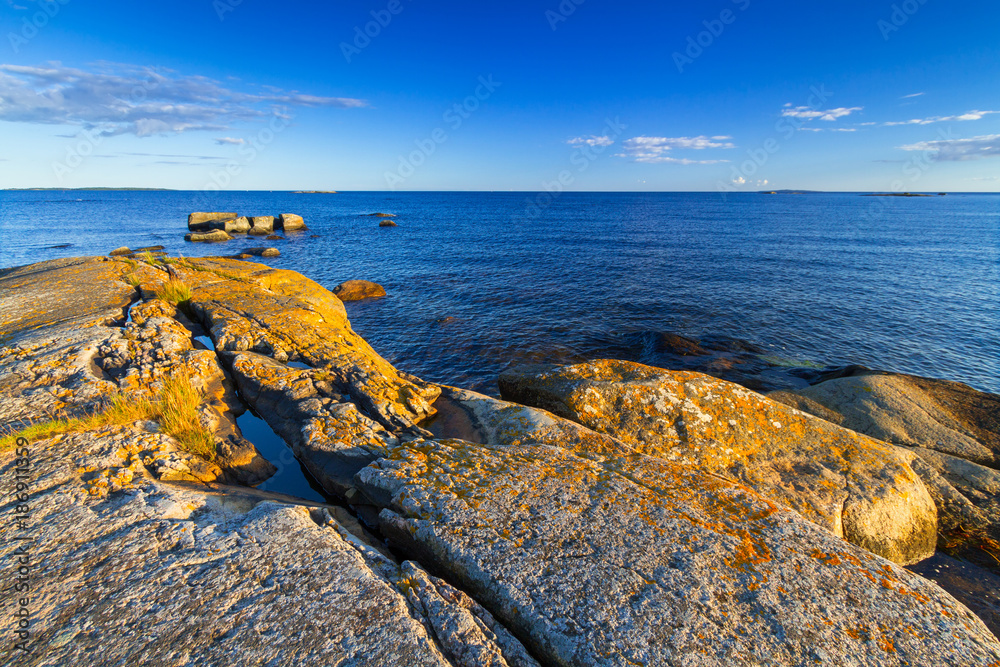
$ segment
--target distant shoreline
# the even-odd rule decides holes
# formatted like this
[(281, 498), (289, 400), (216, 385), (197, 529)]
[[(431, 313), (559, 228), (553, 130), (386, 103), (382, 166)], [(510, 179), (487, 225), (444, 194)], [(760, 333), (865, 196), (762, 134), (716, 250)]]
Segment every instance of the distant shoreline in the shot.
[[(30, 188), (0, 188), (0, 192), (171, 192), (182, 193), (186, 192), (219, 195), (242, 193), (332, 194), (362, 193), (381, 194), (418, 194), (422, 193), (449, 194), (539, 194), (539, 190), (406, 190), (400, 191), (378, 190), (355, 190), (339, 191), (317, 190), (228, 190), (210, 191), (169, 188), (135, 187), (87, 187), (75, 188), (34, 187)], [(1000, 195), (1000, 191), (956, 191), (944, 193), (894, 193), (854, 191), (778, 190), (748, 190), (744, 191), (727, 192), (724, 194), (767, 195), (842, 195), (913, 197), (932, 197), (944, 195)], [(568, 190), (564, 194), (721, 194), (715, 190)]]

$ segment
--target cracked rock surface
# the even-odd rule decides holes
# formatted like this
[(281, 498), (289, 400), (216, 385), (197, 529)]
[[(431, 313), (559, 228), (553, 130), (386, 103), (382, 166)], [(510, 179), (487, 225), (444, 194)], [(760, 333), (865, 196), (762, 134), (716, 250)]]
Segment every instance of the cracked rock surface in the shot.
[[(499, 649), (483, 631), (463, 649), (500, 657), (492, 662), (451, 660), (426, 628), (435, 627), (447, 643), (461, 645), (469, 629), (447, 626), (455, 616), (469, 615), (468, 605), (428, 592), (430, 616), (416, 610), (398, 585), (404, 580), (429, 580), (416, 564), (399, 565), (367, 546), (322, 508), (308, 508), (288, 498), (267, 499), (233, 487), (178, 487), (156, 481), (144, 471), (143, 459), (167, 457), (177, 449), (168, 437), (131, 427), (52, 439), (31, 446), (32, 489), (32, 655), (25, 656), (6, 641), (0, 656), (9, 665), (58, 664), (129, 665), (318, 664), (410, 665), (505, 665), (504, 651), (515, 657), (525, 655), (515, 639), (508, 649)], [(18, 545), (6, 523), (0, 555), (6, 562)], [(9, 453), (0, 455), (0, 475), (11, 478), (17, 459)], [(5, 514), (12, 510), (9, 501), (0, 508)]]
[(638, 451), (738, 481), (827, 528), (832, 533), (900, 564), (912, 563), (934, 554), (937, 518), (932, 497), (910, 465), (914, 455), (815, 418), (735, 384), (690, 371), (668, 371), (626, 361), (600, 360), (566, 367), (524, 367), (508, 370), (499, 379), (503, 397), (547, 409), (634, 446)]
[[(236, 260), (206, 259), (147, 263), (85, 258), (0, 272), (0, 408), (5, 420), (61, 402), (75, 410), (113, 391), (150, 392), (173, 370), (190, 372), (204, 388), (203, 418), (222, 439), (236, 410), (233, 388), (271, 425), (326, 490), (344, 497), (361, 521), (341, 507), (217, 483), (223, 472), (188, 452), (151, 422), (38, 440), (30, 445), (35, 657), (4, 646), (4, 664), (492, 665), (836, 665), (1000, 664), (1000, 644), (976, 616), (937, 585), (835, 535), (820, 520), (785, 509), (795, 484), (749, 488), (727, 469), (699, 463), (700, 448), (673, 456), (623, 429), (613, 429), (450, 387), (433, 386), (392, 367), (352, 331), (340, 300), (301, 275)], [(821, 442), (845, 448), (833, 458), (897, 477), (892, 488), (921, 503), (923, 486), (900, 459), (865, 450), (866, 439), (841, 429), (813, 437), (814, 424), (786, 420), (780, 429), (818, 450)], [(67, 319), (57, 305), (38, 315), (30, 292), (54, 293), (50, 280), (87, 298), (67, 297)], [(738, 396), (752, 409), (740, 429), (778, 430), (756, 411), (760, 397)], [(703, 416), (720, 390), (688, 382)], [(191, 296), (175, 308), (155, 296), (169, 282)], [(10, 557), (16, 525), (1, 524), (0, 557)], [(20, 463), (15, 452), (0, 453), (0, 475), (8, 480)], [(826, 464), (835, 472), (859, 487), (860, 471)], [(968, 481), (988, 489), (991, 481), (966, 470)], [(708, 423), (695, 411), (685, 434)], [(203, 330), (213, 349), (193, 343)], [(799, 492), (807, 498), (816, 484), (804, 482)], [(882, 525), (891, 538), (898, 524)]]

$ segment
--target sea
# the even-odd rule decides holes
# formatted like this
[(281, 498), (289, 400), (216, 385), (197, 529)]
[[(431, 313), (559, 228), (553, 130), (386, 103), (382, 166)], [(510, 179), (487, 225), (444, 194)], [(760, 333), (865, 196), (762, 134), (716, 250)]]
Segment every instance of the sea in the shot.
[[(762, 391), (802, 386), (841, 366), (854, 365), (959, 381), (981, 390), (1000, 393), (1000, 195), (970, 194), (924, 197), (871, 197), (856, 193), (661, 193), (357, 192), (1, 191), (0, 196), (0, 269), (63, 257), (103, 255), (120, 246), (162, 246), (173, 256), (233, 255), (250, 246), (276, 246), (281, 257), (262, 261), (273, 267), (298, 271), (331, 289), (346, 279), (370, 279), (386, 287), (386, 298), (346, 304), (352, 326), (396, 367), (431, 381), (497, 395), (497, 377), (505, 368), (526, 363), (571, 363), (597, 358), (622, 358), (666, 368), (701, 370)], [(219, 244), (185, 243), (187, 215), (193, 211), (228, 211), (246, 215), (302, 214), (310, 230), (272, 241), (250, 236)], [(373, 213), (392, 214), (397, 227), (381, 227)]]

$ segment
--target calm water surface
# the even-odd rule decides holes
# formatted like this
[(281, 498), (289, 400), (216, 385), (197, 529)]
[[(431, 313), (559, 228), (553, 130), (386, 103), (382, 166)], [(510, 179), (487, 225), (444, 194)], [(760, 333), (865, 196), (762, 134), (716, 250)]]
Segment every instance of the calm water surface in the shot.
[[(118, 246), (164, 245), (172, 255), (231, 254), (248, 245), (276, 245), (283, 254), (268, 264), (299, 271), (330, 288), (347, 279), (371, 279), (386, 286), (388, 298), (347, 305), (354, 328), (395, 365), (426, 379), (496, 393), (496, 375), (509, 365), (529, 361), (567, 362), (610, 355), (671, 367), (678, 359), (659, 345), (659, 335), (668, 331), (701, 340), (746, 341), (769, 369), (766, 387), (795, 386), (802, 375), (775, 373), (773, 369), (856, 364), (961, 381), (1000, 393), (1000, 195), (963, 195), (929, 198), (872, 198), (851, 194), (781, 195), (689, 193), (640, 194), (562, 194), (535, 219), (526, 217), (525, 193), (349, 193), (43, 192), (0, 192), (0, 268), (54, 258), (105, 253)], [(311, 230), (284, 241), (236, 240), (219, 246), (184, 243), (187, 213), (196, 210), (236, 211), (247, 216), (293, 212), (303, 215)], [(397, 214), (398, 228), (378, 228), (378, 219), (361, 215), (380, 211)]]

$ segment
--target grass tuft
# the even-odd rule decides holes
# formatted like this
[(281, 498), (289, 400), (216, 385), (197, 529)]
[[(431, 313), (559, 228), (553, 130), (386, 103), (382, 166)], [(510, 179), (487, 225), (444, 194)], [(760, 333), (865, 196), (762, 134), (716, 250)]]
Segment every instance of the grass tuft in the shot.
[(95, 430), (109, 426), (122, 426), (142, 420), (158, 422), (165, 433), (173, 437), (187, 451), (212, 462), (217, 457), (213, 433), (201, 425), (198, 411), (204, 395), (192, 385), (190, 376), (186, 373), (178, 373), (165, 380), (162, 388), (155, 398), (136, 398), (118, 394), (113, 396), (102, 411), (79, 418), (57, 418), (31, 425), (19, 431), (0, 438), (0, 451), (6, 451), (14, 448), (18, 439), (23, 438), (31, 442), (69, 433), (80, 433)]
[(191, 298), (191, 292), (189, 287), (182, 281), (171, 277), (156, 293), (156, 297), (177, 306), (189, 302)]

